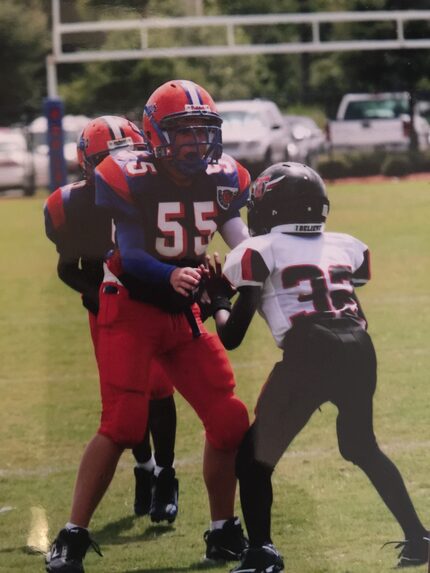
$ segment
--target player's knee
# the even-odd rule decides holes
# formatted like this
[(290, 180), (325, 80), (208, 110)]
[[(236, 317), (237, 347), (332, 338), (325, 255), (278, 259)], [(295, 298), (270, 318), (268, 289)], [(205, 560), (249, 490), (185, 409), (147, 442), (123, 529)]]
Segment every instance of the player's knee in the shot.
[(236, 475), (239, 480), (245, 478), (246, 478), (252, 474), (257, 481), (259, 478), (266, 479), (272, 475), (273, 468), (259, 461), (255, 458), (255, 454), (253, 434), (253, 427), (251, 426), (245, 435), (239, 448), (236, 459)]
[(339, 446), (339, 451), (344, 459), (360, 467), (366, 464), (366, 461), (379, 451), (376, 440), (372, 439), (357, 439), (357, 437), (352, 438), (339, 436), (338, 442)]
[(124, 392), (116, 401), (114, 406), (107, 414), (102, 416), (102, 421), (99, 429), (99, 433), (106, 435), (119, 445), (126, 447), (133, 447), (142, 442), (145, 436), (147, 423), (148, 404), (146, 395), (133, 392)]
[(249, 420), (247, 408), (236, 396), (231, 395), (212, 404), (204, 422), (208, 441), (216, 449), (228, 451), (234, 450), (238, 448), (249, 425)]

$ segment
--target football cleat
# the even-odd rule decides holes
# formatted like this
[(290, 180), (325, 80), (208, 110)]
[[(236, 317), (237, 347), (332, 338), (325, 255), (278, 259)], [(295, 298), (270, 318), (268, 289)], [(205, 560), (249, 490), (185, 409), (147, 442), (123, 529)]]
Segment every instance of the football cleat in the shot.
[(221, 561), (226, 561), (239, 560), (244, 550), (248, 548), (249, 543), (244, 534), (239, 518), (233, 517), (226, 521), (221, 529), (209, 530), (205, 532), (204, 537), (206, 544), (206, 552), (205, 556), (206, 560)]
[(143, 516), (149, 514), (151, 503), (151, 493), (153, 472), (145, 470), (144, 468), (136, 467), (134, 468), (135, 484), (134, 512), (136, 516)]
[(163, 468), (158, 476), (152, 475), (152, 486), (151, 490), (152, 496), (149, 514), (152, 522), (158, 523), (165, 520), (169, 523), (173, 523), (177, 517), (178, 509), (178, 481), (175, 477), (175, 469), (171, 467), (169, 468)]
[(46, 571), (49, 573), (61, 572), (62, 573), (84, 573), (83, 560), (90, 546), (101, 556), (102, 554), (98, 545), (90, 537), (88, 530), (78, 527), (70, 529), (62, 529), (52, 544), (50, 549), (46, 555), (45, 559)]
[(383, 547), (390, 544), (395, 544), (395, 549), (400, 549), (397, 566), (399, 568), (423, 565), (424, 564), (428, 563), (429, 555), (429, 537), (424, 537), (412, 538), (407, 540), (388, 542), (383, 545)]
[(254, 547), (246, 549), (242, 557), (241, 563), (230, 571), (232, 573), (279, 573), (284, 571), (284, 563), (281, 556), (272, 544), (268, 544), (261, 547)]

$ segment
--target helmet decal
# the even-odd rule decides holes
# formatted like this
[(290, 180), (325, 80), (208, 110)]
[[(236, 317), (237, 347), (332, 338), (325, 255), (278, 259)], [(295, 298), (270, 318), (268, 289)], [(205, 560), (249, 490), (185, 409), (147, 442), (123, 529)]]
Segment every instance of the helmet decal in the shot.
[(273, 230), (279, 232), (306, 234), (314, 234), (321, 233), (324, 229), (324, 224), (329, 211), (329, 202), (323, 180), (313, 169), (306, 165), (292, 162), (276, 163), (269, 167), (258, 176), (251, 188), (251, 193), (248, 205), (248, 224), (251, 235), (258, 235), (267, 233)]
[[(202, 99), (197, 88), (197, 85), (190, 81), (185, 80), (181, 80), (181, 84), (187, 96), (189, 104), (193, 107), (194, 106), (198, 107), (203, 105)], [(210, 111), (209, 105), (205, 107)]]

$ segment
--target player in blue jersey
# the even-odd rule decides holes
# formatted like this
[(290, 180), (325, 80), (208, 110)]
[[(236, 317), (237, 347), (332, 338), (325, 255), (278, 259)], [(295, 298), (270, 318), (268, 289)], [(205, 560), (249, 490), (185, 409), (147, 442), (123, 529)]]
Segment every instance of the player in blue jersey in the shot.
[[(106, 255), (114, 246), (112, 239), (112, 220), (108, 213), (95, 206), (94, 167), (110, 153), (115, 153), (120, 149), (145, 147), (141, 131), (131, 122), (121, 117), (103, 116), (88, 122), (78, 141), (78, 160), (84, 176), (83, 180), (57, 189), (46, 201), (44, 209), (47, 236), (55, 243), (59, 256), (57, 269), (59, 277), (69, 286), (81, 294), (83, 304), (89, 311), (89, 323), (95, 350), (97, 355), (97, 316), (99, 308), (99, 288), (103, 278), (103, 262)], [(136, 463), (134, 470), (135, 478), (135, 495), (134, 508), (136, 515), (150, 514), (152, 521), (174, 521), (177, 513), (177, 482), (173, 467), (176, 426), (176, 410), (173, 395), (173, 386), (161, 366), (154, 361), (151, 374), (155, 382), (152, 386), (148, 430), (142, 442), (132, 448)], [(153, 438), (155, 451), (153, 457), (150, 442), (150, 432)]]
[[(274, 367), (261, 392), (255, 411), (255, 417), (239, 449), (236, 468), (240, 484), (240, 496), (250, 544), (232, 573), (276, 573), (284, 571), (283, 560), (273, 545), (271, 536), (272, 474), (282, 455), (316, 410), (325, 402), (332, 402), (338, 409), (336, 427), (340, 454), (364, 472), (403, 530), (406, 541), (395, 542), (400, 550), (398, 567), (426, 564), (428, 553), (428, 533), (416, 513), (398, 469), (378, 446), (373, 428), (373, 396), (376, 386), (376, 355), (354, 287), (364, 285), (370, 278), (369, 252), (366, 245), (351, 235), (323, 231), (329, 208), (329, 202), (323, 181), (313, 169), (301, 164), (288, 162), (275, 164), (264, 171), (253, 184), (248, 213), (248, 223), (252, 237), (230, 252), (223, 269), (228, 285), (223, 284), (220, 270), (213, 269), (214, 283), (206, 286), (217, 304), (214, 311), (218, 333), (227, 348), (234, 349), (241, 343), (254, 314), (258, 310), (267, 322), (278, 347), (283, 350), (283, 358)], [(240, 294), (230, 312), (222, 301), (225, 288), (228, 295), (233, 285)]]
[(247, 200), (250, 175), (234, 158), (222, 154), (221, 119), (207, 90), (189, 81), (177, 80), (165, 83), (153, 93), (145, 107), (143, 121), (144, 134), (149, 148), (147, 152), (120, 152), (105, 159), (96, 169), (96, 202), (113, 218), (116, 228), (117, 252), (111, 259), (100, 293), (100, 310), (98, 316), (98, 358), (103, 407), (100, 429), (88, 447), (80, 466), (72, 511), (72, 522), (78, 526), (72, 534), (58, 536), (47, 562), (47, 571), (83, 572), (82, 561), (91, 542), (87, 529), (92, 515), (110, 483), (124, 447), (132, 447), (142, 440), (151, 382), (148, 374), (151, 363), (156, 357), (178, 390), (192, 406), (204, 424), (206, 435), (203, 474), (209, 497), (211, 525), (205, 536), (207, 559), (238, 560), (247, 544), (240, 523), (234, 515), (236, 481), (234, 469), (236, 451), (249, 425), (247, 407), (234, 395), (235, 379), (225, 351), (218, 337), (204, 329), (199, 306), (195, 302), (198, 297), (206, 249), (217, 229), (231, 248), (249, 236), (239, 212)]

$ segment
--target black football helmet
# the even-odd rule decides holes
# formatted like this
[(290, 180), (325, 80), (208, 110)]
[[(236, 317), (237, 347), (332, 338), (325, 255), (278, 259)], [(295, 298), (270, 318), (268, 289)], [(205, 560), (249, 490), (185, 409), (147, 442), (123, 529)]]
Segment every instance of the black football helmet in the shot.
[(266, 234), (274, 227), (278, 227), (281, 232), (310, 235), (322, 232), (329, 209), (329, 202), (323, 180), (313, 169), (306, 165), (292, 162), (282, 162), (273, 165), (264, 170), (256, 179), (251, 188), (251, 194), (248, 204), (248, 225), (251, 236)]

